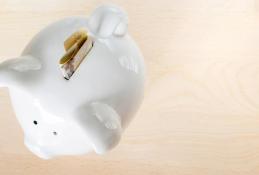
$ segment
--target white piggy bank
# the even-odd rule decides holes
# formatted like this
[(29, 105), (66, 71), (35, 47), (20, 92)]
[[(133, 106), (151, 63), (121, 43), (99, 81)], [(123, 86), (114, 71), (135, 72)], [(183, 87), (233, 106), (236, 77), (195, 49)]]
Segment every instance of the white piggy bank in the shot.
[[(122, 10), (114, 6), (103, 6), (96, 9), (89, 18), (81, 17), (73, 17), (64, 19), (56, 22), (50, 25), (35, 36), (25, 49), (21, 57), (13, 59), (8, 59), (0, 64), (0, 86), (5, 86), (9, 87), (12, 103), (18, 120), (24, 132), (25, 138), (25, 144), (29, 150), (38, 156), (45, 159), (60, 155), (73, 155), (84, 154), (93, 150), (99, 154), (104, 153), (115, 146), (120, 139), (121, 134), (133, 116), (140, 104), (143, 96), (144, 76), (144, 65), (142, 55), (134, 42), (127, 33), (127, 16)], [(94, 45), (88, 54), (70, 80), (65, 80), (61, 73), (58, 63), (60, 58), (65, 52), (63, 45), (65, 39), (74, 32), (83, 27), (87, 29), (88, 33), (94, 39)]]

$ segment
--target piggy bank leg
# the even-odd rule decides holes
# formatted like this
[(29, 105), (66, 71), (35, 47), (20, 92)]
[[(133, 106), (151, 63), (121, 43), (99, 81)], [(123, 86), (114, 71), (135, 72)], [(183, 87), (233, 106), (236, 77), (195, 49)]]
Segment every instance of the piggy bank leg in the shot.
[(120, 116), (117, 113), (113, 108), (106, 104), (97, 102), (99, 103), (92, 103), (88, 105), (79, 107), (76, 117), (77, 122), (81, 128), (82, 128), (92, 145), (96, 153), (101, 154), (105, 153), (106, 152), (116, 146), (120, 139), (121, 131), (122, 131), (121, 126)]

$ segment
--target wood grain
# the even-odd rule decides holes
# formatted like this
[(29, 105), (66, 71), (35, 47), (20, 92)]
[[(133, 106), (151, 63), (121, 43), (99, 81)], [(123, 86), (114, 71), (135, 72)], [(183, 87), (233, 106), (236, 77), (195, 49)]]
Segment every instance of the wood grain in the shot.
[[(137, 174), (148, 175), (198, 175), (254, 175), (259, 173), (259, 10), (259, 2), (255, 0), (165, 0), (121, 1), (115, 0), (114, 3), (120, 5), (128, 12), (130, 19), (130, 32), (139, 45), (145, 57), (148, 75), (144, 102), (136, 117), (126, 131), (118, 147), (104, 156), (98, 156), (94, 154), (75, 157), (62, 157), (47, 161), (41, 160), (30, 153), (23, 145), (23, 134), (15, 118), (8, 94), (8, 89), (0, 88), (0, 174), (24, 175), (43, 174), (65, 174), (133, 175)], [(0, 60), (18, 56), (30, 38), (48, 24), (56, 20), (73, 15), (88, 15), (98, 5), (106, 2), (102, 0), (43, 0), (0, 0)]]

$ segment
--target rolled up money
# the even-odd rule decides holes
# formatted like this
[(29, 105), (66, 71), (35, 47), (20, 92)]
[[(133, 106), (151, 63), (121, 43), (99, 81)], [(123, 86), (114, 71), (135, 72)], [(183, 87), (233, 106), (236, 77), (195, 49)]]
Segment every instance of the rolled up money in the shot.
[(82, 46), (87, 39), (87, 37), (85, 36), (83, 37), (78, 40), (71, 46), (69, 48), (63, 57), (60, 59), (59, 64), (62, 65), (66, 63), (73, 58)]
[[(80, 35), (81, 38), (78, 39), (78, 32), (72, 34), (64, 43), (65, 50), (67, 47), (67, 53), (61, 58), (59, 62), (62, 73), (65, 79), (69, 80), (84, 59), (87, 55), (93, 46), (93, 39), (90, 37), (86, 35)], [(73, 46), (72, 44), (73, 42)]]
[(71, 47), (82, 38), (87, 38), (87, 34), (86, 30), (82, 29), (80, 29), (80, 30), (74, 33), (68, 38), (64, 41), (64, 47), (66, 51), (68, 51), (70, 47)]

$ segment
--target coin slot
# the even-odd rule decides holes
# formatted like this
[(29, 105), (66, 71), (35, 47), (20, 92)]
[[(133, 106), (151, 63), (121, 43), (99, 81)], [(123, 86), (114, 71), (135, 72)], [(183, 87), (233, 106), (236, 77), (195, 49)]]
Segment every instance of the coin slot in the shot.
[(66, 52), (59, 61), (60, 68), (64, 78), (67, 80), (69, 80), (78, 68), (80, 65), (92, 48), (94, 44), (92, 37), (87, 34), (86, 30), (81, 29), (70, 36), (64, 41), (64, 47), (66, 51)]

